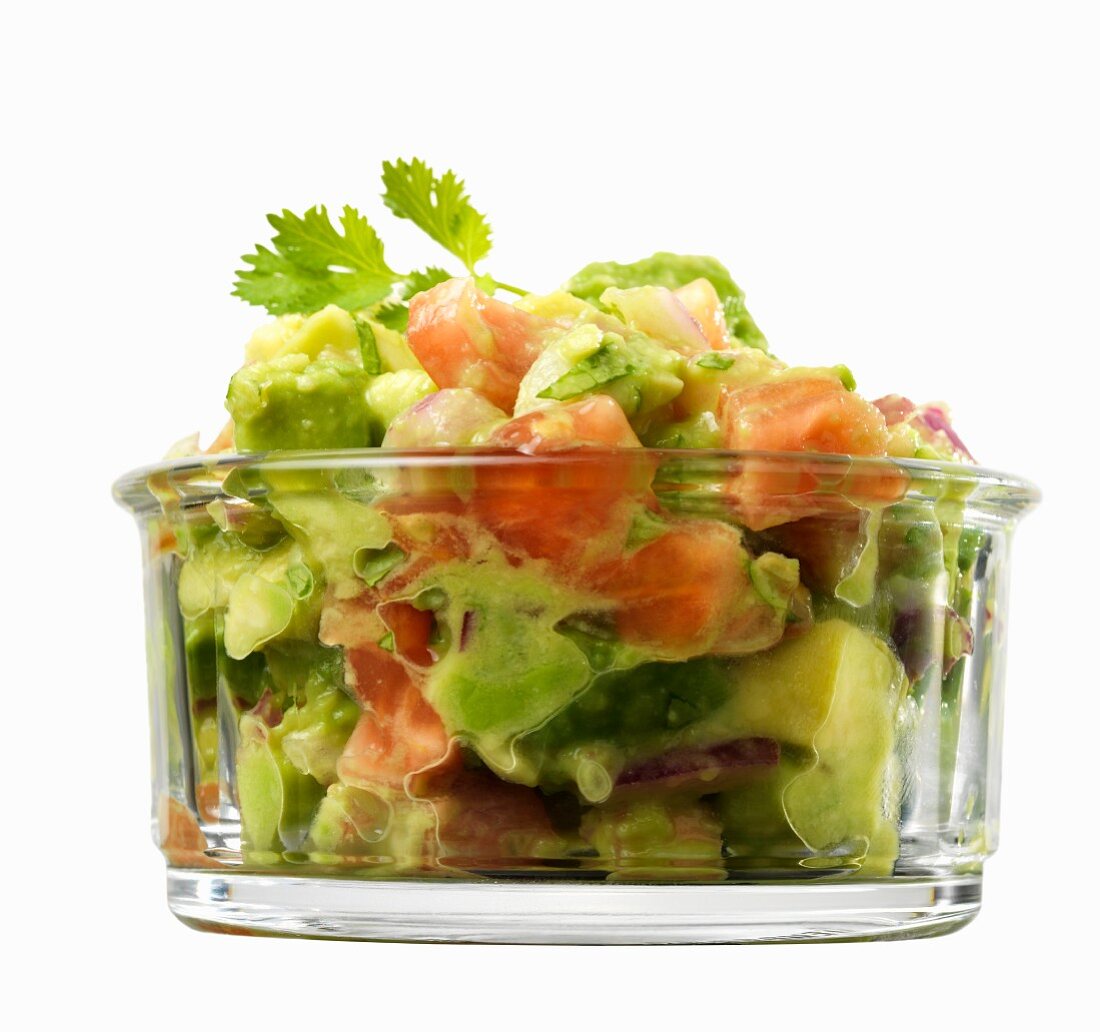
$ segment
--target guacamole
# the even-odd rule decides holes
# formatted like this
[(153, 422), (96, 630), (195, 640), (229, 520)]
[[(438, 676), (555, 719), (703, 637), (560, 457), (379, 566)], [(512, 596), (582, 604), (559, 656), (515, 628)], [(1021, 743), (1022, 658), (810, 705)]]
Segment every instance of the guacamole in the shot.
[[(280, 236), (250, 259), (237, 291), (277, 316), (255, 333), (225, 398), (230, 420), (209, 455), (330, 453), (318, 462), (215, 464), (221, 496), (201, 506), (166, 497), (158, 548), (171, 564), (183, 691), (198, 799), (219, 799), (221, 821), (240, 820), (239, 862), (258, 870), (339, 870), (395, 876), (510, 874), (631, 880), (711, 881), (743, 877), (889, 875), (898, 856), (907, 701), (970, 651), (968, 616), (981, 532), (961, 532), (951, 503), (906, 502), (904, 476), (888, 462), (853, 466), (849, 458), (970, 460), (940, 406), (918, 406), (898, 396), (866, 401), (845, 365), (789, 366), (775, 356), (730, 274), (715, 258), (659, 253), (635, 263), (595, 262), (544, 294), (504, 286), (475, 268), (483, 253), (476, 212), (430, 222), (429, 233), (465, 263), (467, 275), (393, 272), (346, 208), (346, 240), (318, 215), (272, 217)], [(719, 458), (721, 475), (707, 479), (697, 448)], [(935, 613), (950, 612), (946, 636), (929, 630)], [(309, 240), (327, 240), (325, 260), (308, 255)], [(759, 452), (788, 453), (784, 466), (770, 465)], [(387, 199), (400, 218), (422, 209)], [(824, 467), (808, 454), (838, 457)]]

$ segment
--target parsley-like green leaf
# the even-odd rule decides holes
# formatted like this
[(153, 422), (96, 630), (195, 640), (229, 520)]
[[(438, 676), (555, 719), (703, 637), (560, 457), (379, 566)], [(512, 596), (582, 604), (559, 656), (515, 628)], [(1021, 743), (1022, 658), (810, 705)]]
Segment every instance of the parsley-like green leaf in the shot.
[[(414, 296), (452, 278), (451, 274), (442, 268), (430, 266), (422, 270), (415, 270), (406, 276), (400, 289), (405, 299), (410, 299)], [(388, 328), (404, 333), (408, 328), (409, 312), (407, 303), (394, 301), (381, 306), (372, 314), (375, 320)]]
[(697, 367), (725, 371), (732, 367), (735, 362), (734, 356), (718, 352), (712, 351), (704, 354), (696, 360)]
[(465, 191), (465, 183), (449, 170), (439, 177), (420, 159), (415, 158), (411, 161), (399, 160), (383, 163), (384, 202), (396, 216), (410, 220), (452, 254), (459, 258), (472, 274), (476, 264), (491, 250), (490, 227), (484, 216), (473, 207)]
[(540, 391), (537, 397), (563, 401), (593, 390), (600, 386), (630, 375), (639, 370), (615, 344), (614, 340), (605, 340), (596, 351), (579, 362), (552, 384)]
[(354, 322), (357, 333), (364, 370), (370, 375), (375, 376), (383, 372), (382, 363), (373, 329), (367, 321), (356, 316)]
[(406, 553), (398, 546), (392, 542), (380, 549), (363, 547), (354, 551), (352, 564), (354, 572), (369, 586), (375, 586), (406, 559)]
[(401, 277), (387, 265), (382, 244), (369, 222), (350, 206), (345, 206), (339, 220), (342, 232), (334, 226), (324, 205), (308, 209), (302, 217), (284, 209), (281, 215), (268, 215), (268, 221), (277, 232), (272, 241), (273, 250), (259, 245), (254, 254), (241, 257), (249, 268), (239, 270), (233, 293), (251, 304), (263, 306), (273, 315), (295, 312), (310, 313), (332, 303), (350, 310), (366, 307), (387, 297)]
[(409, 310), (406, 304), (399, 302), (391, 302), (383, 305), (374, 311), (373, 316), (374, 320), (389, 329), (404, 333), (408, 330)]
[(454, 277), (447, 270), (433, 266), (429, 266), (422, 270), (415, 270), (406, 276), (402, 290), (404, 298), (408, 299)]

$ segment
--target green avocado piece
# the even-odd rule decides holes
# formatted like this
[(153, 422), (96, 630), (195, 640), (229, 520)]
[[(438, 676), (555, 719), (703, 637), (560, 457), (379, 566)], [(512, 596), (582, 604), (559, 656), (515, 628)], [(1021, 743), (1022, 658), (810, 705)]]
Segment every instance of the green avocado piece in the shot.
[(276, 696), (286, 704), (278, 723), (272, 728), (254, 711), (240, 716), (237, 761), (237, 788), (241, 812), (243, 848), (251, 854), (301, 849), (326, 787), (336, 782), (336, 763), (359, 717), (360, 706), (345, 690), (343, 651), (299, 642), (271, 648), (265, 658)]
[(222, 609), (227, 605), (231, 588), (243, 574), (255, 571), (264, 560), (264, 554), (244, 544), (234, 535), (216, 531), (212, 534), (195, 534), (187, 556), (181, 566), (178, 579), (178, 601), (181, 612), (185, 618), (194, 620), (214, 609)]
[(645, 446), (653, 448), (668, 449), (702, 449), (721, 448), (723, 443), (723, 434), (713, 413), (708, 411), (687, 419), (671, 421), (658, 421), (643, 429), (639, 436)]
[(295, 599), (285, 586), (267, 580), (253, 573), (244, 573), (235, 583), (230, 591), (225, 618), (224, 641), (227, 654), (233, 659), (242, 660), (266, 642), (280, 635), (288, 628), (294, 615)]
[(243, 367), (231, 379), (225, 405), (234, 423), (236, 444), (239, 451), (248, 452), (283, 449), (327, 449), (367, 447), (376, 442), (372, 440), (370, 413), (365, 394), (370, 378), (361, 367), (350, 362), (330, 359), (312, 361), (304, 354), (291, 354)]
[(581, 836), (611, 868), (608, 881), (719, 881), (725, 878), (722, 850), (721, 824), (711, 807), (702, 801), (677, 799), (639, 799), (590, 809), (581, 820)]
[(304, 355), (312, 362), (322, 357), (352, 364), (361, 364), (361, 353), (359, 336), (354, 319), (350, 313), (336, 305), (329, 305), (306, 318), (299, 328), (289, 335), (277, 353), (279, 357), (289, 355)]
[(783, 800), (787, 787), (814, 762), (812, 756), (788, 754), (781, 754), (779, 763), (775, 767), (755, 772), (716, 797), (715, 805), (723, 825), (725, 841), (738, 866), (785, 868), (805, 857), (806, 847), (793, 830), (785, 812)]
[(517, 737), (533, 730), (566, 705), (590, 681), (591, 671), (582, 649), (554, 629), (557, 623), (571, 613), (584, 608), (588, 599), (527, 569), (512, 567), (502, 559), (490, 559), (479, 564), (451, 563), (438, 565), (418, 587), (420, 604), (433, 610), (440, 631), (442, 656), (429, 670), (424, 692), (451, 734), (460, 736), (497, 772), (513, 781), (516, 767), (513, 745)]
[(621, 333), (606, 331), (590, 323), (583, 323), (550, 340), (521, 381), (514, 411), (518, 415), (558, 402), (571, 402), (596, 394), (605, 394), (615, 399), (636, 429), (648, 423), (650, 415), (665, 406), (680, 393), (683, 385), (679, 376), (683, 357), (642, 334), (630, 332), (624, 325)]
[(375, 377), (366, 390), (366, 402), (369, 410), (372, 439), (375, 443), (380, 443), (390, 425), (396, 417), (424, 398), (437, 391), (437, 386), (423, 369), (404, 367)]
[(362, 864), (369, 863), (382, 875), (422, 868), (430, 861), (435, 851), (436, 816), (431, 804), (398, 798), (385, 798), (366, 789), (337, 783), (330, 787), (317, 809), (305, 847), (312, 862), (328, 864), (353, 864), (362, 871)]
[(247, 713), (241, 716), (239, 728), (240, 739), (237, 754), (237, 791), (241, 814), (242, 848), (246, 855), (280, 853), (284, 850), (298, 850), (305, 838), (314, 813), (324, 794), (324, 787), (313, 777), (298, 770), (289, 760), (282, 749), (278, 728), (270, 728), (257, 716)]
[(757, 385), (776, 378), (784, 368), (782, 364), (760, 350), (742, 347), (725, 351), (713, 351), (694, 356), (685, 361), (682, 374), (684, 389), (677, 401), (677, 410), (687, 417), (696, 417), (703, 413), (715, 413), (723, 390), (736, 390)]
[(223, 679), (231, 698), (242, 701), (247, 706), (254, 705), (270, 683), (263, 653), (254, 652), (242, 660), (234, 660), (226, 654), (219, 627), (220, 622), (213, 611), (207, 611), (197, 618), (183, 620), (187, 687), (192, 710), (195, 714), (212, 707), (217, 694), (219, 676)]
[(358, 592), (362, 585), (355, 572), (355, 555), (361, 549), (381, 549), (391, 541), (392, 533), (386, 517), (370, 505), (350, 498), (334, 489), (318, 491), (273, 491), (268, 500), (271, 507), (306, 555), (338, 597), (348, 597)]
[(183, 618), (184, 644), (188, 692), (192, 702), (215, 699), (217, 680), (217, 655), (214, 613), (208, 610), (193, 618)]
[(712, 257), (681, 255), (659, 251), (650, 257), (632, 263), (598, 262), (590, 264), (573, 276), (563, 287), (568, 292), (594, 305), (599, 305), (601, 296), (607, 288), (628, 288), (654, 285), (674, 290), (700, 278), (709, 279), (722, 301), (729, 333), (747, 346), (767, 350), (766, 340), (745, 307), (744, 294), (721, 263)]
[(764, 823), (780, 827), (768, 814), (770, 797), (781, 787), (783, 811), (791, 829), (809, 849), (821, 855), (821, 866), (862, 862), (869, 873), (893, 862), (897, 850), (896, 809), (897, 776), (893, 755), (899, 708), (907, 682), (896, 658), (879, 638), (842, 620), (832, 618), (760, 656), (740, 661), (740, 677), (728, 704), (703, 723), (723, 727), (727, 734), (753, 734), (773, 738), (813, 758), (803, 771), (790, 778), (790, 767), (779, 770), (776, 781), (761, 788), (762, 795), (726, 805), (727, 823), (736, 833), (738, 805)]
[(666, 405), (681, 392), (683, 384), (678, 374), (683, 363), (682, 356), (641, 334), (633, 332), (625, 336), (611, 332), (602, 334), (597, 350), (575, 363), (559, 377), (538, 392), (538, 399), (557, 401), (572, 401), (594, 394), (606, 394), (615, 399), (631, 421), (647, 416)]
[(897, 855), (897, 775), (894, 758), (895, 731), (901, 700), (907, 683), (897, 659), (883, 642), (866, 632), (841, 622), (839, 626), (822, 625), (829, 637), (820, 643), (819, 661), (830, 670), (835, 687), (827, 719), (813, 740), (818, 763), (792, 781), (784, 793), (784, 806), (793, 829), (812, 850), (844, 853), (863, 862), (865, 874), (887, 868)]
[(598, 674), (587, 688), (548, 721), (515, 742), (516, 774), (526, 783), (550, 789), (576, 786), (581, 797), (596, 803), (607, 798), (620, 772), (633, 760), (659, 755), (676, 746), (684, 730), (726, 704), (731, 690), (730, 662), (711, 658), (700, 658), (678, 663), (647, 663), (628, 670), (613, 670)]

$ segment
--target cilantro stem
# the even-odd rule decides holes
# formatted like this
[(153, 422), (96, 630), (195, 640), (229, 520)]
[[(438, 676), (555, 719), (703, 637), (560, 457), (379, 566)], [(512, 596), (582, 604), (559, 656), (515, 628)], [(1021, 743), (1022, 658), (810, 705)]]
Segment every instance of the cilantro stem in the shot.
[(523, 289), (500, 281), (495, 279), (493, 281), (496, 287), (518, 296), (523, 296), (529, 293), (529, 291)]

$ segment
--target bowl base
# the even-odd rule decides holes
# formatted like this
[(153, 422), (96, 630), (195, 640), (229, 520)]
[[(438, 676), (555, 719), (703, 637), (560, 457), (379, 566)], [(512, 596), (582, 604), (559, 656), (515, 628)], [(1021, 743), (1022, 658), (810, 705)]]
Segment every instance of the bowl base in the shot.
[(979, 912), (981, 898), (981, 875), (842, 883), (668, 885), (486, 880), (473, 882), (411, 880), (393, 881), (173, 869), (168, 870), (168, 901), (173, 913), (192, 928), (227, 933), (361, 940), (533, 944), (594, 944), (782, 943), (916, 938), (942, 935), (964, 926)]

